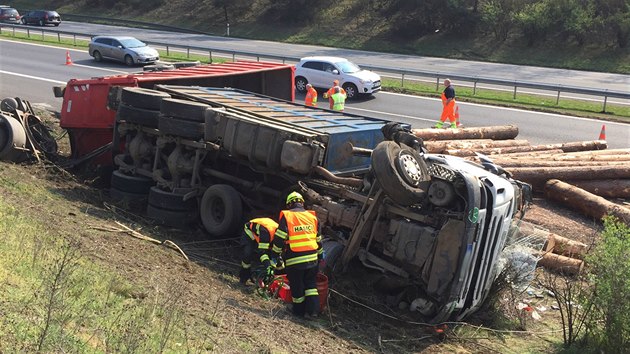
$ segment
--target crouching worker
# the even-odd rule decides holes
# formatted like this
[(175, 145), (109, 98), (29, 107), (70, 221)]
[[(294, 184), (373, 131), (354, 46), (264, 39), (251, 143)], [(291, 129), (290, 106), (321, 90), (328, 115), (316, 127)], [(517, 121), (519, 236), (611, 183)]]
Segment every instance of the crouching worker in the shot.
[(307, 315), (311, 317), (316, 317), (319, 311), (319, 298), (316, 283), (316, 279), (318, 271), (318, 261), (322, 258), (321, 237), (319, 233), (319, 226), (317, 217), (314, 211), (305, 209), (302, 195), (293, 191), (286, 199), (287, 210), (280, 211), (279, 225), (276, 231), (272, 249), (273, 253), (281, 255), (285, 262), (285, 268), (289, 283), (293, 300), (293, 313), (301, 318)]
[(269, 276), (273, 275), (273, 267), (270, 261), (269, 253), (278, 225), (275, 221), (269, 218), (257, 218), (249, 221), (244, 227), (243, 237), (241, 242), (243, 247), (243, 254), (239, 276), (240, 284), (246, 284), (247, 280), (252, 278), (252, 265), (259, 262)]

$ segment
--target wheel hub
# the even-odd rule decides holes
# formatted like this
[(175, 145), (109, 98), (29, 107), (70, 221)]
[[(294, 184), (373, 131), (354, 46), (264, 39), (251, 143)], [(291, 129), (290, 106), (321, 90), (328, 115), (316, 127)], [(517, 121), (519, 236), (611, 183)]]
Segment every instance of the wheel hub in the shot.
[(422, 170), (418, 162), (414, 156), (409, 154), (400, 154), (400, 164), (402, 168), (403, 174), (402, 174), (407, 181), (409, 183), (414, 186), (417, 186), (423, 178)]

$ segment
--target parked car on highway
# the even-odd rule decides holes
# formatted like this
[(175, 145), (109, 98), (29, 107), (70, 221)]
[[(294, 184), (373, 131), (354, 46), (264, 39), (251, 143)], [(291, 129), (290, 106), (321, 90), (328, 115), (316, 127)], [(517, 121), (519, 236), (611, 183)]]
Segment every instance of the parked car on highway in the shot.
[(133, 37), (113, 36), (95, 36), (89, 44), (89, 53), (98, 63), (104, 59), (109, 59), (122, 62), (129, 66), (136, 64), (146, 64), (153, 63), (159, 60), (159, 55), (158, 51), (139, 40)]
[(20, 21), (20, 16), (17, 10), (14, 8), (9, 7), (4, 5), (0, 5), (0, 22), (13, 23), (19, 23)]
[(61, 18), (59, 14), (55, 11), (45, 10), (36, 10), (28, 12), (21, 17), (21, 21), (23, 25), (32, 24), (36, 24), (42, 26), (49, 24), (53, 24), (55, 26), (59, 26), (61, 22)]
[(379, 75), (373, 72), (361, 69), (359, 66), (344, 58), (337, 57), (317, 56), (302, 58), (296, 66), (295, 77), (295, 87), (300, 92), (305, 92), (307, 83), (319, 88), (330, 88), (334, 80), (338, 80), (342, 88), (344, 88), (349, 99), (355, 98), (362, 94), (372, 94), (381, 90), (381, 79)]

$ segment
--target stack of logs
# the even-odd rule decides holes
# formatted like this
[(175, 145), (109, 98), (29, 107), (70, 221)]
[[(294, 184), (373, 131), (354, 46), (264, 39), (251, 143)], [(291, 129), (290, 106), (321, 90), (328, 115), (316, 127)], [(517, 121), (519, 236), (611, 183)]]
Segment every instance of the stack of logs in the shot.
[[(514, 178), (532, 184), (535, 193), (543, 192), (548, 199), (558, 202), (587, 216), (599, 220), (606, 215), (612, 215), (630, 225), (630, 209), (609, 201), (604, 198), (630, 198), (630, 149), (607, 149), (606, 140), (585, 141), (543, 145), (532, 145), (526, 140), (517, 140), (518, 126), (504, 126), (454, 129), (414, 129), (414, 134), (424, 140), (424, 144), (429, 153), (446, 154), (458, 156), (480, 163), (487, 157), (495, 164), (501, 167)], [(582, 264), (575, 266), (575, 262), (560, 258), (559, 263), (572, 263), (571, 269), (581, 270)], [(541, 261), (541, 264), (550, 262)]]

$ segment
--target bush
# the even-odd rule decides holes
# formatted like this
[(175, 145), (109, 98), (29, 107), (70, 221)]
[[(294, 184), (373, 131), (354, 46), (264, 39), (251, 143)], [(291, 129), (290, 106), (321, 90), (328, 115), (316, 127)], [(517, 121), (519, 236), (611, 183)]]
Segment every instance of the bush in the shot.
[(597, 347), (608, 353), (630, 353), (630, 228), (624, 223), (620, 222), (614, 218), (609, 217), (604, 220), (604, 230), (602, 234), (602, 240), (587, 259), (591, 267), (591, 280), (594, 290), (593, 304), (596, 314), (589, 322), (590, 333), (588, 339)]

